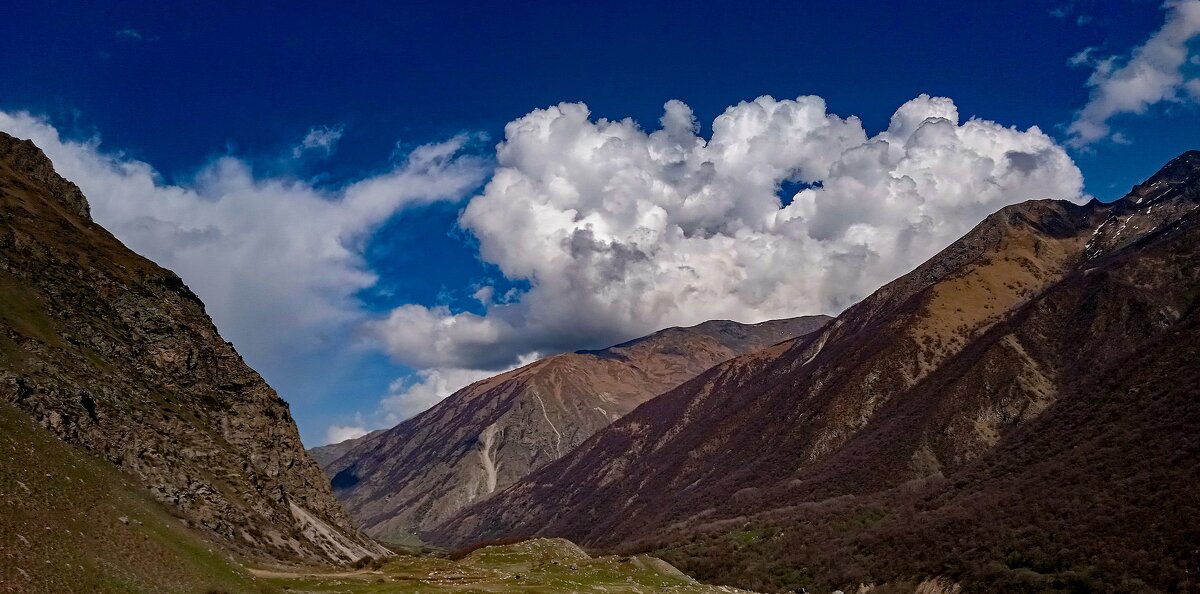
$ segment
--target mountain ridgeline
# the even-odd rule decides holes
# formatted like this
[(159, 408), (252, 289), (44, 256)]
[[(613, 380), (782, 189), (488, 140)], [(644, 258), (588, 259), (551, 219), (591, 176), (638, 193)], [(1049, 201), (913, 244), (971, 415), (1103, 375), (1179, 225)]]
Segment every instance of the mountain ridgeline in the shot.
[(635, 409), (558, 460), (439, 524), (431, 537), (442, 544), (538, 535), (567, 537), (587, 546), (621, 550), (652, 550), (698, 577), (755, 589), (820, 588), (868, 591), (1196, 591), (1200, 555), (1200, 368), (1200, 152), (1188, 152), (1115, 203), (1034, 201), (1003, 208), (932, 259), (845, 311), (821, 331), (730, 360)]
[[(75, 185), (56, 174), (50, 161), (33, 143), (0, 133), (0, 402), (19, 410), (62, 440), (113, 464), (193, 530), (251, 559), (313, 563), (349, 563), (367, 557), (388, 555), (387, 551), (352, 528), (352, 522), (333, 497), (319, 468), (303, 449), (287, 405), (217, 332), (198, 297), (173, 273), (136, 254), (91, 219), (86, 199)], [(15, 485), (5, 516), (15, 521), (36, 515), (38, 501), (23, 501)], [(67, 470), (47, 466), (46, 477)], [(98, 505), (106, 495), (98, 491), (92, 495)]]
[[(324, 466), (337, 496), (371, 535), (396, 542), (427, 531), (465, 507), (482, 500), (574, 449), (591, 435), (653, 397), (730, 358), (819, 330), (831, 319), (822, 315), (747, 324), (716, 320), (685, 328), (670, 328), (611, 348), (552, 356), (463, 388), (427, 411), (391, 429), (361, 438), (348, 450)], [(328, 446), (317, 455), (338, 451)]]

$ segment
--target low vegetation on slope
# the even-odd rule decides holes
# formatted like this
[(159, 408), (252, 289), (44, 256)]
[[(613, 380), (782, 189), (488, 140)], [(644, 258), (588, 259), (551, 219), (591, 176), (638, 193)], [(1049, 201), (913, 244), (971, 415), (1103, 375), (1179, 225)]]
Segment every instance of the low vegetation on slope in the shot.
[[(649, 539), (631, 548), (651, 551), (702, 579), (770, 590), (806, 586), (810, 589), (860, 582), (912, 582), (904, 576), (940, 576), (966, 586), (964, 592), (1196, 592), (1200, 587), (1200, 466), (1200, 364), (1200, 321), (1194, 313), (1187, 322), (1082, 387), (1085, 393), (1066, 400), (962, 472), (950, 478), (937, 476), (878, 493), (794, 506), (707, 524), (686, 538)], [(1066, 439), (1066, 432), (1078, 432), (1082, 439)]]
[(624, 557), (613, 556), (592, 558), (570, 542), (559, 539), (539, 539), (508, 545), (489, 546), (474, 551), (458, 560), (427, 556), (396, 558), (376, 570), (333, 574), (292, 574), (277, 572), (258, 572), (270, 585), (291, 591), (343, 593), (347, 594), (524, 593), (547, 594), (591, 592), (608, 593), (718, 594), (744, 592), (733, 588), (700, 584), (661, 560), (643, 555)]
[(261, 592), (258, 582), (225, 556), (219, 547), (187, 527), (185, 521), (166, 512), (137, 486), (134, 478), (116, 470), (109, 463), (63, 443), (8, 404), (0, 403), (0, 592), (143, 592), (147, 593), (224, 591)]

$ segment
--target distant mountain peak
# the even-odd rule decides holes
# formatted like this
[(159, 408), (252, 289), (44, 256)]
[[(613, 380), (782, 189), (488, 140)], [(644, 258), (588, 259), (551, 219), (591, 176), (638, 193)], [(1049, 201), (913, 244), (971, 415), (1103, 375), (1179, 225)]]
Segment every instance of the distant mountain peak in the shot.
[(1194, 186), (1196, 181), (1200, 179), (1200, 150), (1189, 150), (1174, 158), (1144, 182), (1133, 187), (1131, 191), (1123, 200), (1138, 205), (1143, 205), (1153, 203), (1167, 196), (1171, 190), (1181, 186)]
[(748, 324), (719, 319), (685, 328), (673, 327), (605, 349), (558, 354), (465, 387), (423, 413), (381, 433), (359, 439), (346, 449), (339, 444), (317, 452), (338, 496), (369, 534), (394, 541), (425, 531), (471, 503), (488, 498), (534, 470), (566, 454), (596, 432), (648, 400), (733, 357), (814, 332), (831, 320), (826, 316), (810, 316)]
[(1158, 233), (1174, 228), (1200, 205), (1200, 151), (1186, 151), (1168, 163), (1144, 182), (1135, 186), (1128, 195), (1110, 205), (1094, 202), (1098, 207), (1097, 213), (1106, 218), (1095, 228), (1085, 247), (1085, 259), (1092, 260), (1114, 253), (1125, 247), (1142, 243)]

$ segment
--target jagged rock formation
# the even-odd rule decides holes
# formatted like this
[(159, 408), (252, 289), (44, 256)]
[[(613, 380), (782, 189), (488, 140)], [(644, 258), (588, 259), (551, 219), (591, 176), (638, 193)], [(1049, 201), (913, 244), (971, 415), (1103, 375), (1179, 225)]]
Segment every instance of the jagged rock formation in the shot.
[(319, 467), (305, 454), (287, 405), (216, 331), (202, 304), (177, 275), (132, 252), (90, 218), (86, 201), (75, 185), (59, 177), (44, 154), (31, 143), (0, 132), (0, 395), (65, 441), (88, 450), (137, 476), (153, 496), (192, 524), (247, 555), (290, 561), (347, 562), (387, 551), (350, 529), (351, 522), (332, 496)]
[(732, 357), (817, 330), (830, 319), (823, 315), (745, 325), (729, 321), (712, 321), (688, 328), (672, 328), (607, 349), (558, 355), (468, 386), (429, 410), (389, 430), (366, 439), (326, 467), (336, 494), (371, 535), (396, 541), (425, 531), (464, 507), (485, 498), (548, 463), (563, 456), (596, 432), (643, 402)]
[(928, 262), (847, 310), (821, 332), (732, 360), (637, 408), (563, 458), (442, 524), (433, 534), (444, 542), (529, 535), (565, 536), (586, 545), (666, 549), (666, 558), (703, 579), (729, 580), (750, 588), (820, 586), (848, 588), (860, 584), (950, 573), (973, 591), (1188, 590), (1195, 587), (1198, 503), (1192, 486), (1200, 482), (1200, 319), (1200, 152), (1188, 152), (1114, 204), (1034, 201), (1002, 209)]

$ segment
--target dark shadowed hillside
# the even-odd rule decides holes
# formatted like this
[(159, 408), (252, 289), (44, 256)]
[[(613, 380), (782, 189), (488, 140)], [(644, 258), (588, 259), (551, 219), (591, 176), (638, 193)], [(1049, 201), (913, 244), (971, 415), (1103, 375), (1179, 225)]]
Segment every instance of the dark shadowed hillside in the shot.
[(1200, 294), (1200, 153), (1189, 151), (1115, 204), (1033, 201), (1001, 210), (933, 259), (849, 309), (822, 332), (733, 360), (640, 407), (553, 464), (446, 522), (436, 532), (447, 542), (531, 534), (565, 536), (593, 546), (662, 550), (669, 560), (701, 576), (756, 588), (841, 587), (888, 583), (892, 591), (914, 591), (926, 577), (925, 591), (950, 591), (957, 582), (970, 591), (1194, 591), (1200, 545), (1200, 468), (1197, 298)]

